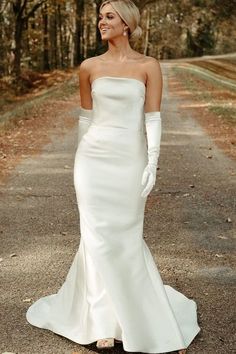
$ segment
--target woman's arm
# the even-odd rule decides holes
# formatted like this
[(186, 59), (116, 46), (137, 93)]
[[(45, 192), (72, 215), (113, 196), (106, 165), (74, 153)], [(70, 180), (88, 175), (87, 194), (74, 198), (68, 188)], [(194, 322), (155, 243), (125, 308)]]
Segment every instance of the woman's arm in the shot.
[(92, 99), (91, 95), (90, 74), (90, 61), (91, 60), (87, 59), (81, 63), (79, 73), (79, 79), (80, 101), (79, 119), (78, 130), (78, 143), (79, 145), (84, 135), (88, 130), (93, 118)]
[(161, 106), (162, 92), (163, 81), (161, 69), (159, 62), (154, 58), (150, 57), (146, 65), (146, 71), (147, 79), (146, 88), (145, 107), (145, 112), (149, 112), (160, 111)]
[(161, 116), (160, 111), (162, 92), (162, 75), (160, 65), (157, 60), (153, 58), (149, 62), (147, 66), (147, 85), (145, 105), (145, 111), (144, 115), (147, 137), (148, 159), (148, 163), (144, 170), (141, 183), (144, 187), (144, 188), (141, 194), (142, 197), (146, 197), (150, 193), (152, 189), (155, 184), (156, 178), (156, 171), (158, 164), (158, 160), (160, 151), (161, 133)]
[(91, 59), (89, 58), (90, 59), (86, 59), (80, 64), (79, 73), (79, 81), (80, 101), (80, 106), (85, 109), (92, 109), (92, 99), (91, 92), (90, 77)]

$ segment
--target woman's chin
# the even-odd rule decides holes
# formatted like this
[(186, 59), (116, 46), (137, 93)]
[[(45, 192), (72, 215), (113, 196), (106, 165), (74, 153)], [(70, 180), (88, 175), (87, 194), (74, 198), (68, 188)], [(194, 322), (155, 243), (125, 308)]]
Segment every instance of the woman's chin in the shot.
[(107, 34), (102, 34), (101, 37), (102, 40), (106, 40), (110, 38), (109, 37)]

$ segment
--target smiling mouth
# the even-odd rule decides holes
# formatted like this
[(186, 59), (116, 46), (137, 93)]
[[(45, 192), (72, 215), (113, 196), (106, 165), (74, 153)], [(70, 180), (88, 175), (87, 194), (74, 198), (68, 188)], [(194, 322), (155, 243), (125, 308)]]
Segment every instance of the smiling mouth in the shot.
[(106, 33), (109, 29), (110, 28), (104, 28), (100, 30), (102, 33)]

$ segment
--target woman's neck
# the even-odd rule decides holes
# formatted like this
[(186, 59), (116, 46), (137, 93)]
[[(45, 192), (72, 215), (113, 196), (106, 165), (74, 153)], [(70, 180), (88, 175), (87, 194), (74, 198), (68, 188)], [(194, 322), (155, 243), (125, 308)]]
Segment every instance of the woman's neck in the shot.
[(126, 61), (132, 56), (134, 52), (130, 45), (128, 40), (125, 37), (124, 40), (114, 41), (109, 41), (108, 44), (108, 49), (106, 53), (106, 57), (109, 59), (122, 62)]

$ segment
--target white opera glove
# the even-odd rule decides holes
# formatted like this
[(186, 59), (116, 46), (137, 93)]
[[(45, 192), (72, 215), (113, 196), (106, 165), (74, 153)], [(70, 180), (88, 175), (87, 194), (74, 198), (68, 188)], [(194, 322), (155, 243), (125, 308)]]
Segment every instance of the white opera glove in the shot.
[(79, 115), (78, 132), (78, 144), (79, 144), (84, 134), (87, 132), (92, 121), (92, 116), (93, 110), (91, 109), (85, 109), (81, 107), (79, 109)]
[(159, 111), (152, 112), (144, 113), (145, 117), (145, 122), (147, 137), (148, 159), (148, 163), (143, 172), (141, 184), (145, 186), (143, 191), (141, 194), (142, 197), (147, 197), (150, 192), (155, 184), (156, 180), (156, 172), (158, 165), (158, 161), (160, 152), (161, 134), (161, 115)]

